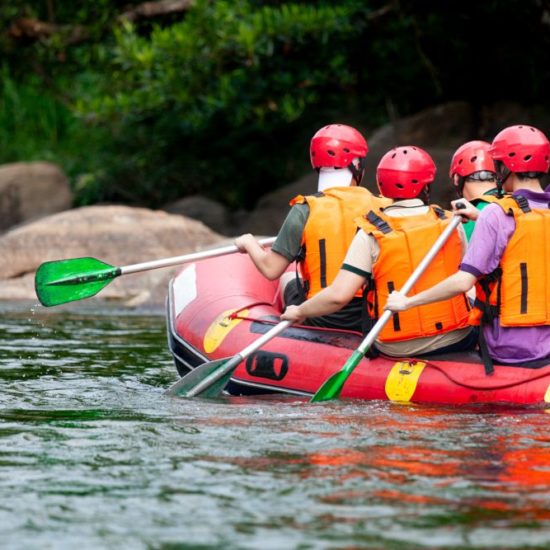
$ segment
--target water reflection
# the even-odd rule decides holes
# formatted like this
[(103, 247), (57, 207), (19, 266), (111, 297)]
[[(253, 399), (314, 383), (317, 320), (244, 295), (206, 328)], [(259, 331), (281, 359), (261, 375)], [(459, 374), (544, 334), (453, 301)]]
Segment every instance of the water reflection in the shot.
[(383, 403), (338, 402), (312, 406), (301, 398), (226, 398), (210, 401), (167, 398), (163, 392), (177, 376), (166, 347), (163, 317), (113, 312), (55, 314), (37, 311), (32, 317), (12, 311), (0, 321), (0, 373), (3, 389), (0, 399), (0, 540), (6, 548), (197, 548), (388, 548), (417, 547), (440, 548), (546, 548), (550, 546), (550, 440), (547, 411), (504, 408), (439, 408)]

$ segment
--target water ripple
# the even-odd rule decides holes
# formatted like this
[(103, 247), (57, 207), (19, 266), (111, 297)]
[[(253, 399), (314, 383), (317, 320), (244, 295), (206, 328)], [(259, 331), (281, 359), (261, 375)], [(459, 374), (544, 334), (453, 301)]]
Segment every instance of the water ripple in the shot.
[(337, 402), (311, 406), (302, 398), (223, 398), (211, 401), (168, 398), (163, 393), (176, 376), (167, 348), (163, 317), (113, 311), (52, 313), (38, 308), (31, 313), (9, 310), (0, 321), (0, 373), (3, 389), (0, 400), (0, 545), (12, 549), (45, 548), (73, 549), (124, 548), (138, 549), (213, 548), (277, 549), (286, 548), (548, 548), (550, 544), (550, 441), (547, 411), (501, 407), (437, 408), (377, 402)]

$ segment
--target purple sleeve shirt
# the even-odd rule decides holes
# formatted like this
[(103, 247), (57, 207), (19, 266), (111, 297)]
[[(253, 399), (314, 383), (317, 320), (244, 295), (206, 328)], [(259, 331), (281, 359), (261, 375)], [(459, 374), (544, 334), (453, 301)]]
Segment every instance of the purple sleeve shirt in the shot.
[[(507, 215), (497, 204), (491, 204), (481, 212), (477, 221), (466, 253), (460, 266), (460, 270), (470, 273), (477, 278), (490, 273), (498, 266), (508, 242), (515, 229), (515, 222), (513, 217)], [(520, 363), (550, 357), (550, 326), (522, 327), (501, 327), (497, 318), (492, 325), (484, 326), (484, 334), (490, 354), (496, 362), (511, 363)], [(539, 193), (523, 190), (518, 193), (528, 199), (531, 208), (550, 208), (550, 192)]]

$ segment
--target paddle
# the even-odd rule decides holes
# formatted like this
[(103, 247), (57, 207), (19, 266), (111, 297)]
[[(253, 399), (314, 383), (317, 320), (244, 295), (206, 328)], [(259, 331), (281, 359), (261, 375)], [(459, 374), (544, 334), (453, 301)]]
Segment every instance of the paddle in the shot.
[(217, 360), (205, 363), (197, 367), (183, 377), (166, 390), (166, 395), (173, 395), (189, 397), (194, 397), (198, 396), (212, 398), (218, 396), (226, 385), (237, 366), (247, 357), (260, 348), (269, 341), (286, 329), (292, 323), (289, 321), (281, 321), (270, 330), (245, 348), (239, 353), (231, 357)]
[[(133, 273), (172, 266), (190, 262), (234, 253), (238, 251), (237, 246), (231, 245), (210, 250), (120, 267), (116, 267), (91, 257), (87, 257), (52, 261), (43, 263), (38, 267), (35, 277), (35, 288), (37, 296), (42, 305), (49, 307), (87, 298), (95, 295), (117, 277)], [(271, 245), (275, 240), (275, 236), (258, 241), (262, 245)]]
[[(346, 362), (342, 369), (327, 379), (316, 393), (309, 402), (319, 402), (338, 398), (345, 383), (348, 378), (359, 363), (393, 314), (390, 310), (386, 310), (380, 317), (368, 334)], [(430, 249), (426, 255), (402, 287), (401, 292), (407, 294), (420, 278), (428, 266), (456, 228), (462, 221), (461, 217), (456, 216), (442, 233)]]

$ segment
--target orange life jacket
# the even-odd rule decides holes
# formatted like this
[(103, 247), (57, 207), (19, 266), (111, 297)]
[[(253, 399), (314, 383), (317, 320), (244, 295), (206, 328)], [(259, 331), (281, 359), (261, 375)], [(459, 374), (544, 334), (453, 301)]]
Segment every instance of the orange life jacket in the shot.
[(495, 271), (479, 279), (476, 286), (476, 300), (470, 316), (471, 324), (478, 325), (482, 322), (489, 322), (498, 315), (500, 325), (504, 327), (546, 325), (550, 325), (550, 209), (531, 209), (525, 197), (515, 195), (489, 201), (496, 203), (509, 215), (514, 217), (515, 229), (505, 249), (499, 265)]
[[(302, 236), (302, 256), (300, 262), (300, 267), (305, 286), (306, 296), (310, 298), (324, 288), (331, 284), (341, 267), (348, 248), (355, 235), (357, 227), (353, 219), (371, 210), (377, 210), (382, 206), (390, 204), (391, 200), (376, 197), (364, 187), (352, 186), (348, 187), (334, 187), (327, 189), (323, 192), (307, 196), (299, 195), (290, 201), (290, 205), (307, 203), (309, 207), (309, 215)], [(361, 291), (356, 295), (361, 296)]]
[[(377, 320), (385, 305), (389, 294), (394, 290), (400, 290), (452, 219), (452, 214), (435, 205), (431, 205), (428, 214), (398, 217), (390, 217), (382, 211), (378, 213), (370, 212), (356, 222), (362, 229), (375, 238), (380, 247), (380, 254), (372, 269), (372, 277), (366, 298), (366, 314), (372, 321)], [(379, 337), (382, 342), (402, 341), (424, 337), (429, 337), (467, 327), (470, 307), (469, 301), (464, 293), (448, 300), (414, 308), (407, 311), (394, 314), (391, 322), (386, 324)], [(435, 257), (427, 269), (408, 295), (412, 296), (430, 287), (457, 272), (462, 256), (462, 245), (459, 233), (455, 231)]]

